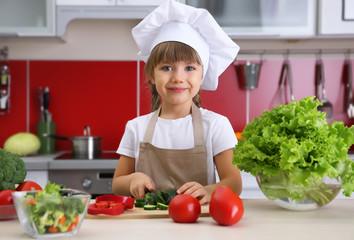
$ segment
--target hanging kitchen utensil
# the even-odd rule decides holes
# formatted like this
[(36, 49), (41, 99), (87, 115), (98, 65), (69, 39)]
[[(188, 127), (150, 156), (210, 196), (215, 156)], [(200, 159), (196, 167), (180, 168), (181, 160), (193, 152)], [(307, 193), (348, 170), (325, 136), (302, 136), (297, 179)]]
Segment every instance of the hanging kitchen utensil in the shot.
[(246, 125), (249, 121), (249, 94), (249, 90), (252, 90), (258, 87), (258, 85), (259, 75), (262, 63), (262, 60), (258, 62), (252, 62), (248, 60), (244, 63), (237, 63), (236, 66), (237, 75), (238, 77), (239, 83), (241, 87), (242, 88), (246, 90)]
[(47, 134), (43, 134), (43, 136), (47, 137), (51, 137), (60, 140), (71, 140), (71, 147), (73, 158), (78, 159), (97, 159), (101, 157), (102, 150), (101, 149), (101, 142), (102, 138), (101, 137), (97, 137), (91, 136), (90, 130), (90, 126), (85, 126), (84, 129), (84, 136), (67, 137), (55, 135)]
[(352, 80), (353, 82), (352, 75), (352, 68), (350, 59), (349, 56), (346, 60), (346, 65), (345, 63), (347, 76), (346, 89), (346, 106), (347, 114), (349, 118), (354, 118), (354, 107), (352, 89)]
[(262, 63), (263, 62), (252, 62), (248, 60), (244, 63), (237, 63), (236, 66), (237, 73), (240, 85), (240, 86), (246, 90), (250, 90), (254, 89), (258, 87), (258, 83), (259, 75)]
[[(317, 62), (317, 93), (317, 97), (322, 103), (322, 105), (318, 107), (318, 110), (326, 113), (326, 119), (328, 120), (332, 120), (334, 115), (333, 110), (333, 106), (328, 100), (326, 94), (325, 85), (325, 81), (323, 64), (322, 59), (319, 59)], [(319, 98), (320, 93), (321, 91), (321, 98)]]
[(286, 79), (289, 89), (290, 97), (290, 101), (294, 101), (295, 100), (293, 90), (293, 84), (291, 68), (290, 63), (288, 59), (286, 59), (282, 68), (281, 80), (279, 86), (279, 87), (271, 103), (270, 107), (271, 109), (279, 105), (284, 105), (288, 103), (289, 103), (286, 96)]

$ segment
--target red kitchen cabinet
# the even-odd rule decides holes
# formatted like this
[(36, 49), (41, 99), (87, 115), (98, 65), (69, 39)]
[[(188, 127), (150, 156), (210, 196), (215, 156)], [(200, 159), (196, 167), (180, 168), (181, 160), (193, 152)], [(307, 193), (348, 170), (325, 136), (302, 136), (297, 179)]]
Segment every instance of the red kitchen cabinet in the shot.
[[(83, 129), (85, 125), (90, 126), (92, 135), (102, 137), (102, 150), (116, 150), (124, 131), (126, 122), (137, 116), (137, 82), (136, 77), (137, 65), (135, 61), (30, 61), (30, 77), (31, 81), (30, 88), (30, 130), (35, 133), (37, 129), (36, 124), (39, 120), (39, 104), (37, 94), (39, 86), (50, 88), (50, 103), (49, 110), (52, 114), (53, 121), (56, 121), (56, 134), (64, 136), (78, 136), (83, 135)], [(70, 141), (60, 140), (56, 140), (56, 150), (70, 150)]]

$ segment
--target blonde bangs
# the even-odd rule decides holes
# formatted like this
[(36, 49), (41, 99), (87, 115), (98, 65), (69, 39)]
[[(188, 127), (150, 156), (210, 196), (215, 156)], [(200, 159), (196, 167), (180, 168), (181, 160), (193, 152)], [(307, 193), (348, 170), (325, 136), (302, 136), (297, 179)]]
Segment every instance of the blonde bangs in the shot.
[(148, 75), (152, 75), (154, 69), (159, 63), (164, 62), (176, 62), (181, 61), (192, 62), (196, 62), (201, 65), (202, 65), (201, 59), (196, 51), (192, 47), (180, 42), (171, 41), (165, 42), (159, 44), (153, 49), (147, 62), (145, 66), (145, 73)]
[(181, 61), (196, 62), (201, 65), (201, 61), (197, 52), (191, 47), (183, 43), (179, 42), (166, 42), (160, 44), (156, 46), (154, 50), (156, 50), (156, 57), (155, 61), (157, 61), (157, 63), (164, 62), (176, 62)]

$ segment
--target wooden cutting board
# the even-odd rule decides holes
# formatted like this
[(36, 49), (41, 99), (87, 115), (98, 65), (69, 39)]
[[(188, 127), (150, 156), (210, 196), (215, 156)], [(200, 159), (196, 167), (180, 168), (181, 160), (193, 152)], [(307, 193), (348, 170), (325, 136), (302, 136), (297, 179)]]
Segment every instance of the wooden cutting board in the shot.
[[(87, 213), (85, 218), (88, 219), (139, 219), (160, 218), (169, 218), (168, 210), (145, 210), (142, 208), (135, 208), (135, 207), (132, 209), (128, 209), (124, 211), (125, 212), (120, 215), (114, 216), (101, 214), (99, 215), (92, 215)], [(210, 216), (209, 211), (209, 205), (202, 205), (201, 208), (201, 213), (200, 217), (205, 217)]]

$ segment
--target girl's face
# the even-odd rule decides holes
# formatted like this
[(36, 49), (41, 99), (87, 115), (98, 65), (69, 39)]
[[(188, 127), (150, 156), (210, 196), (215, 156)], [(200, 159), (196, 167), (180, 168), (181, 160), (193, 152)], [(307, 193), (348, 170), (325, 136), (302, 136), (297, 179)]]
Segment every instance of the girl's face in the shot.
[(167, 104), (177, 105), (187, 103), (192, 103), (192, 99), (198, 92), (202, 83), (203, 79), (203, 66), (195, 62), (177, 61), (179, 62), (162, 62), (157, 65), (154, 69), (153, 77), (150, 78), (152, 83), (156, 85), (156, 88), (160, 96), (161, 96), (162, 104)]

